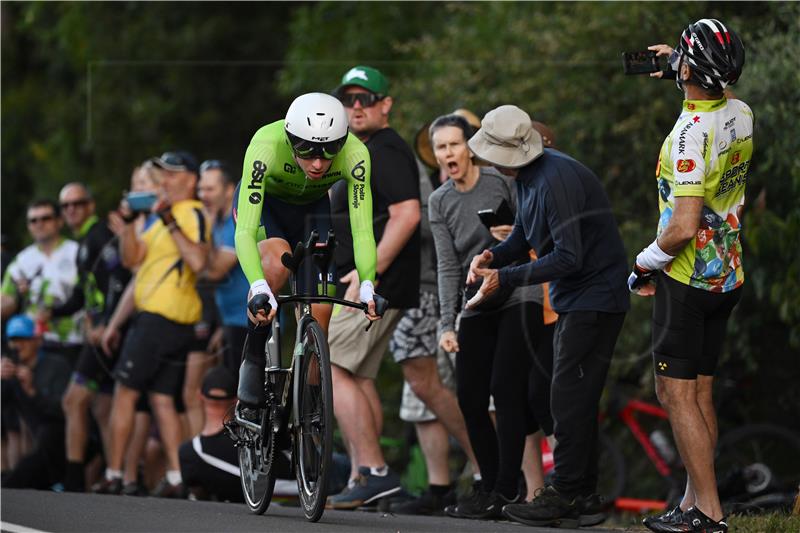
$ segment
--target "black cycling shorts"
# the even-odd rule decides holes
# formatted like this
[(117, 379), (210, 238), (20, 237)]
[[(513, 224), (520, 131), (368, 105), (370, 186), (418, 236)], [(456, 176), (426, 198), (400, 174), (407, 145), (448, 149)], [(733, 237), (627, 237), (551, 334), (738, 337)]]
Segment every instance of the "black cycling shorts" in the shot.
[[(313, 229), (318, 231), (320, 241), (324, 242), (327, 238), (328, 231), (332, 228), (329, 196), (326, 194), (318, 200), (308, 204), (300, 205), (291, 204), (280, 200), (272, 196), (265, 194), (262, 206), (261, 223), (265, 230), (267, 239), (274, 238), (280, 238), (287, 241), (292, 251), (298, 242), (305, 242)], [(297, 279), (297, 294), (317, 295), (319, 291), (315, 288), (321, 281), (321, 277), (310, 259), (302, 263), (301, 271)], [(336, 289), (334, 281), (335, 264), (332, 259), (327, 275), (329, 284), (328, 295), (334, 295)], [(237, 208), (240, 182), (234, 194), (234, 214)], [(279, 288), (270, 288), (276, 292)]]
[(93, 392), (109, 394), (113, 393), (114, 382), (113, 371), (118, 357), (118, 353), (113, 353), (111, 357), (107, 356), (102, 348), (86, 343), (83, 348), (72, 376), (72, 381), (79, 385), (83, 386)]
[(135, 318), (125, 339), (120, 358), (114, 370), (115, 378), (122, 384), (143, 393), (150, 391), (165, 394), (177, 398), (181, 398), (186, 365), (186, 359), (195, 339), (193, 326), (173, 322), (158, 314), (141, 312)]
[(698, 375), (713, 376), (721, 349), (726, 337), (726, 331), (728, 318), (741, 297), (741, 287), (729, 292), (719, 293), (691, 287), (674, 279), (659, 271), (653, 313), (652, 339), (654, 366), (657, 375), (681, 379), (696, 379)]

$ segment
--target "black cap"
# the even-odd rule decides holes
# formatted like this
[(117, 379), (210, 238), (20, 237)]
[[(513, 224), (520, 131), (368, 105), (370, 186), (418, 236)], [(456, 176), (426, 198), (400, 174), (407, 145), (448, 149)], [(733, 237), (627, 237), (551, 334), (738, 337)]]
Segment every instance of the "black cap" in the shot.
[(152, 158), (150, 161), (156, 166), (165, 170), (177, 172), (180, 171), (186, 171), (196, 173), (198, 172), (198, 166), (197, 159), (190, 153), (186, 151), (170, 151), (163, 153), (160, 157)]
[[(217, 400), (226, 400), (236, 398), (237, 386), (235, 377), (228, 369), (222, 366), (218, 366), (211, 369), (206, 373), (202, 383), (201, 391), (203, 396), (210, 399)], [(214, 394), (210, 393), (213, 389)], [(221, 395), (219, 391), (223, 392)]]

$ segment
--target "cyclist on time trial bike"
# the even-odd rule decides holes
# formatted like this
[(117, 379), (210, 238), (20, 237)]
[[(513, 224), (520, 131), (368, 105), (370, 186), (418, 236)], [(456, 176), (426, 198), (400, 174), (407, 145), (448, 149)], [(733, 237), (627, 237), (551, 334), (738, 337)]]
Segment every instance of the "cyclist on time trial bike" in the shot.
[[(264, 395), (265, 346), (272, 329), (265, 326), (274, 318), (277, 307), (273, 292), (283, 286), (290, 273), (279, 260), (296, 242), (304, 241), (315, 228), (323, 240), (331, 226), (328, 189), (339, 180), (345, 180), (348, 186), (349, 208), (356, 267), (360, 280), (360, 300), (368, 305), (368, 319), (377, 320), (373, 295), (377, 256), (372, 224), (372, 194), (370, 188), (370, 157), (366, 146), (349, 131), (345, 109), (335, 97), (321, 93), (309, 93), (296, 98), (287, 111), (286, 118), (264, 126), (255, 133), (246, 152), (241, 180), (234, 197), (235, 243), (237, 256), (250, 285), (248, 303), (258, 295), (267, 295), (271, 308), (268, 314), (260, 309), (254, 316), (248, 307), (249, 326), (244, 359), (240, 368), (238, 394), (243, 416), (252, 416), (252, 410), (266, 402)], [(315, 294), (310, 261), (306, 261), (304, 267), (298, 274), (298, 294)], [(326, 332), (332, 310), (329, 304), (313, 304), (312, 313)], [(332, 274), (328, 272), (328, 281), (333, 282)]]

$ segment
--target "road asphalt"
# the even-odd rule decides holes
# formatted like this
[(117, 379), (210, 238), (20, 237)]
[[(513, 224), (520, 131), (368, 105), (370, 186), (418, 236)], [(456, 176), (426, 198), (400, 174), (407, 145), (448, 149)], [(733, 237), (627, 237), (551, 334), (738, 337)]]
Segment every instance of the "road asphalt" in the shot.
[[(369, 512), (326, 511), (319, 523), (308, 523), (298, 508), (272, 504), (263, 516), (252, 515), (243, 504), (207, 502), (40, 491), (3, 489), (0, 493), (0, 530), (11, 533), (64, 532), (185, 532), (189, 533), (212, 532), (364, 532), (410, 533), (425, 532), (445, 533), (478, 532), (550, 533), (578, 530), (538, 528), (502, 521), (481, 521), (454, 519), (447, 517), (428, 517)], [(579, 531), (598, 533), (611, 530), (595, 527)]]

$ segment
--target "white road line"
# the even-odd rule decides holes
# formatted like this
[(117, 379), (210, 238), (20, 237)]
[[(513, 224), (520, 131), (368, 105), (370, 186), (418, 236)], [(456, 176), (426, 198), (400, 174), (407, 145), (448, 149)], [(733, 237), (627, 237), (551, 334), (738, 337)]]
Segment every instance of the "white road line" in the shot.
[(16, 533), (48, 533), (41, 530), (39, 530), (20, 525), (9, 523), (10, 522), (0, 521), (0, 528), (3, 532)]

